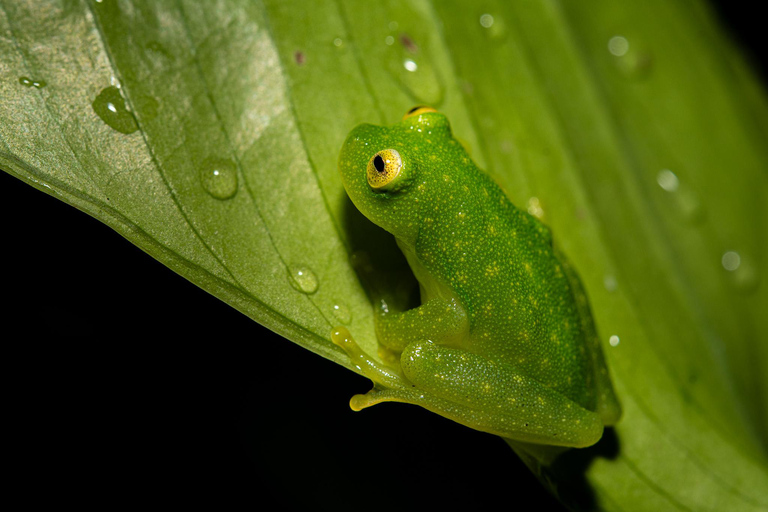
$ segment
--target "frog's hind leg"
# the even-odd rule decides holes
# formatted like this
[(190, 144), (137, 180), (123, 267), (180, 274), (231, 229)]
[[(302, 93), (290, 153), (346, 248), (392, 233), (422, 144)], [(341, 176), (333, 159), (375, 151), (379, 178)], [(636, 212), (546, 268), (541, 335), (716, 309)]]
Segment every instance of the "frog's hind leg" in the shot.
[(514, 367), (466, 351), (428, 342), (410, 344), (401, 356), (401, 367), (406, 378), (415, 385), (420, 394), (415, 400), (412, 396), (406, 397), (398, 390), (385, 399), (412, 402), (473, 428), (526, 443), (574, 447), (590, 446), (599, 440), (603, 431), (603, 424), (598, 414), (582, 407), (565, 396), (525, 375)]

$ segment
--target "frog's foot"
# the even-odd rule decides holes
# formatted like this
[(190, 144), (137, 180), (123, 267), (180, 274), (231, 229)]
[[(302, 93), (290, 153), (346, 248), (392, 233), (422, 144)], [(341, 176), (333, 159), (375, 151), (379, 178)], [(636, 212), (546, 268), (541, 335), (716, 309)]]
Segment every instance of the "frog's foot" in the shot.
[(383, 401), (391, 401), (392, 399), (383, 397), (381, 387), (391, 390), (406, 390), (413, 387), (400, 371), (386, 366), (373, 359), (359, 346), (345, 327), (335, 327), (331, 334), (332, 341), (346, 352), (354, 366), (364, 375), (374, 382), (375, 388), (365, 395), (355, 395), (350, 401), (350, 406), (353, 410), (357, 411)]

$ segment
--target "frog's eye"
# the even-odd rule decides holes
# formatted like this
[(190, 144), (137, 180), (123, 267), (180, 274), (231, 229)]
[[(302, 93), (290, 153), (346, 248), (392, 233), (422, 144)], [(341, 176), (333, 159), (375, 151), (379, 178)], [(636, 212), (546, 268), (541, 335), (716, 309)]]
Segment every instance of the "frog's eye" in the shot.
[(391, 149), (386, 149), (378, 152), (369, 160), (367, 167), (367, 181), (371, 188), (376, 189), (380, 189), (392, 183), (399, 176), (403, 166), (402, 159), (398, 151)]
[(411, 117), (416, 116), (427, 113), (434, 113), (438, 111), (432, 107), (421, 105), (412, 108), (403, 116), (403, 120)]

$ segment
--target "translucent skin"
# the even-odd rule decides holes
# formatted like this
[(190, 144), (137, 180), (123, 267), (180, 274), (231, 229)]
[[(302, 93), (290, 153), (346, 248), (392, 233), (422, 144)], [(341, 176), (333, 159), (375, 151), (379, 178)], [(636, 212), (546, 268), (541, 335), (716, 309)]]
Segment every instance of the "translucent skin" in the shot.
[[(360, 351), (345, 329), (334, 332), (334, 340), (364, 367), (377, 386), (370, 394), (352, 399), (355, 409), (388, 400), (416, 403), (469, 426), (526, 443), (579, 447), (591, 445), (600, 438), (604, 426), (617, 422), (620, 412), (584, 292), (575, 271), (553, 246), (550, 232), (539, 220), (511, 204), (499, 186), (473, 163), (461, 144), (452, 136), (446, 117), (430, 111), (413, 115), (390, 127), (360, 125), (351, 132), (342, 149), (339, 164), (342, 180), (353, 203), (366, 217), (394, 235), (421, 287), (422, 306), (405, 312), (389, 311), (385, 303), (377, 315), (378, 343), (399, 355), (399, 367), (387, 370)], [(371, 188), (365, 172), (376, 153), (390, 149), (397, 151), (402, 159), (400, 174), (386, 187)]]

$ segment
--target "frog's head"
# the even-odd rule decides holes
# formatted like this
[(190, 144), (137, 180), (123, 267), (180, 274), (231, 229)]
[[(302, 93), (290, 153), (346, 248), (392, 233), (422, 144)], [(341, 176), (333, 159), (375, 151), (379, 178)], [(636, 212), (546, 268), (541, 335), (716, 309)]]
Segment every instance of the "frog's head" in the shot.
[(406, 114), (400, 122), (388, 127), (365, 124), (360, 125), (353, 129), (342, 147), (339, 159), (339, 167), (343, 184), (350, 198), (360, 212), (373, 222), (394, 235), (400, 241), (410, 246), (414, 244), (419, 227), (420, 201), (439, 166), (437, 155), (449, 155), (458, 145), (452, 136), (447, 118), (430, 107), (415, 107)]

